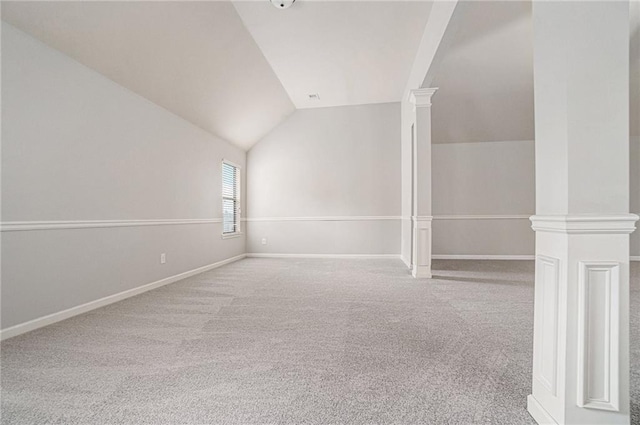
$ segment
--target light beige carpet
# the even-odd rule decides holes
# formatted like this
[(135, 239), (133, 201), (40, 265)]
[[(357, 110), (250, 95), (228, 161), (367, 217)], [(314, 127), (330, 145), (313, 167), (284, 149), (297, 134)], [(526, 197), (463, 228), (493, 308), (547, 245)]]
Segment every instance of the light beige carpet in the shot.
[[(534, 424), (526, 411), (526, 396), (530, 394), (533, 304), (533, 262), (505, 262), (435, 261), (435, 280), (413, 280), (399, 260), (326, 260), (248, 259), (4, 342), (1, 349), (1, 411), (3, 424), (168, 424)], [(632, 273), (632, 375), (633, 421), (640, 422), (640, 342), (637, 337), (640, 324), (640, 266), (635, 262)]]

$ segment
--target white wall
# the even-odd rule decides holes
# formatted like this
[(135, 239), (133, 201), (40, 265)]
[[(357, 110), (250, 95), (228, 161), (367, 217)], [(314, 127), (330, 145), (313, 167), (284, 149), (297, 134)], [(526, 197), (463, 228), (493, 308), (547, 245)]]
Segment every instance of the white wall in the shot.
[[(432, 155), (433, 255), (437, 257), (466, 256), (529, 256), (534, 254), (535, 236), (528, 217), (535, 213), (534, 141), (511, 141), (507, 142), (438, 143), (432, 144)], [(407, 102), (402, 103), (408, 113), (403, 113), (402, 132), (402, 194), (402, 257), (406, 264), (410, 262), (411, 248), (411, 175), (411, 105)], [(441, 93), (436, 93), (433, 100), (435, 109)]]
[[(299, 110), (249, 151), (248, 156), (247, 211), (248, 253), (308, 254), (400, 254), (400, 105), (396, 103), (357, 106), (336, 107)], [(263, 238), (267, 239), (267, 245), (261, 243)]]
[[(534, 157), (534, 141), (518, 141), (514, 142), (451, 143), (433, 145), (433, 251), (434, 255), (534, 255), (535, 236), (527, 217), (535, 212)], [(636, 214), (640, 213), (640, 138), (632, 135), (630, 143), (630, 210)], [(631, 256), (640, 256), (640, 232), (636, 231), (631, 238)]]
[(512, 141), (507, 142), (458, 143), (434, 144), (432, 148), (433, 160), (433, 255), (533, 255), (535, 236), (528, 218), (535, 213), (534, 141)]
[[(3, 22), (2, 35), (2, 329), (238, 255), (245, 252), (245, 238), (221, 240), (221, 224), (214, 219), (221, 217), (220, 162), (224, 157), (244, 166), (245, 153), (131, 92)], [(19, 229), (34, 221), (55, 221), (124, 220), (127, 227), (42, 230), (7, 230), (7, 222), (24, 222)], [(203, 219), (204, 223), (149, 225), (154, 220), (182, 220)], [(167, 253), (167, 264), (161, 265), (159, 261), (160, 253)]]
[[(433, 206), (434, 210), (433, 233), (433, 255), (533, 255), (535, 238), (527, 216), (532, 215), (535, 208), (534, 165), (534, 142), (530, 141), (512, 142), (452, 143), (433, 145)], [(630, 211), (640, 215), (640, 138), (632, 135), (630, 142)], [(631, 256), (640, 257), (640, 230), (631, 235)]]

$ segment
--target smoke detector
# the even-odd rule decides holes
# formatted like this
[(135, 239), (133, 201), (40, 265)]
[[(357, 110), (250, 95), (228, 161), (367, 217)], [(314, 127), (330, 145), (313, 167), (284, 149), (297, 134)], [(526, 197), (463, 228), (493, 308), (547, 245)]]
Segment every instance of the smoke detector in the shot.
[(276, 8), (281, 9), (286, 9), (293, 5), (294, 4), (296, 0), (270, 0), (270, 1)]

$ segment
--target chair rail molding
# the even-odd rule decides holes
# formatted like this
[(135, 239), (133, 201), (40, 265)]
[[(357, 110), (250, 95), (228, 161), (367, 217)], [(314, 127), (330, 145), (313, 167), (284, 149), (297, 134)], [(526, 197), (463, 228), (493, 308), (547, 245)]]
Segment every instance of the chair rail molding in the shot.
[(189, 225), (198, 224), (205, 224), (222, 223), (222, 218), (209, 218), (207, 219), (157, 219), (135, 220), (74, 220), (52, 221), (9, 221), (0, 223), (0, 232), (6, 232), (44, 230), (81, 229), (94, 228), (130, 227), (145, 226)]
[(270, 222), (293, 221), (372, 221), (395, 220), (401, 220), (403, 216), (289, 216), (287, 217), (249, 217), (241, 219), (247, 222)]
[(499, 214), (491, 215), (493, 214), (473, 215), (470, 214), (466, 215), (434, 215), (432, 220), (529, 220), (532, 214)]
[[(361, 221), (394, 220), (412, 220), (413, 216), (287, 216), (285, 217), (250, 217), (242, 218), (242, 221), (251, 222), (268, 222), (291, 221)], [(432, 220), (529, 220), (532, 214), (482, 214), (478, 215), (468, 214), (452, 215), (443, 215), (421, 216), (417, 219), (422, 219), (425, 217), (431, 217)]]

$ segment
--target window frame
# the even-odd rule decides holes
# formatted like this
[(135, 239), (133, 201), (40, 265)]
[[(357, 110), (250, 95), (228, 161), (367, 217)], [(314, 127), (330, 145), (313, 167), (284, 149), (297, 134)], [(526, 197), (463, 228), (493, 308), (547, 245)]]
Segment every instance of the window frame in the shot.
[[(222, 231), (221, 235), (222, 239), (233, 238), (238, 237), (242, 235), (241, 221), (241, 195), (242, 173), (242, 168), (238, 164), (226, 159), (222, 159), (221, 164), (220, 173), (221, 181), (220, 185), (221, 195), (221, 201), (220, 205), (221, 209)], [(224, 184), (222, 180), (225, 164), (236, 169), (236, 190), (235, 199), (224, 195), (223, 186)], [(225, 200), (232, 200), (235, 204), (236, 213), (235, 230), (232, 232), (224, 232), (224, 204)]]

